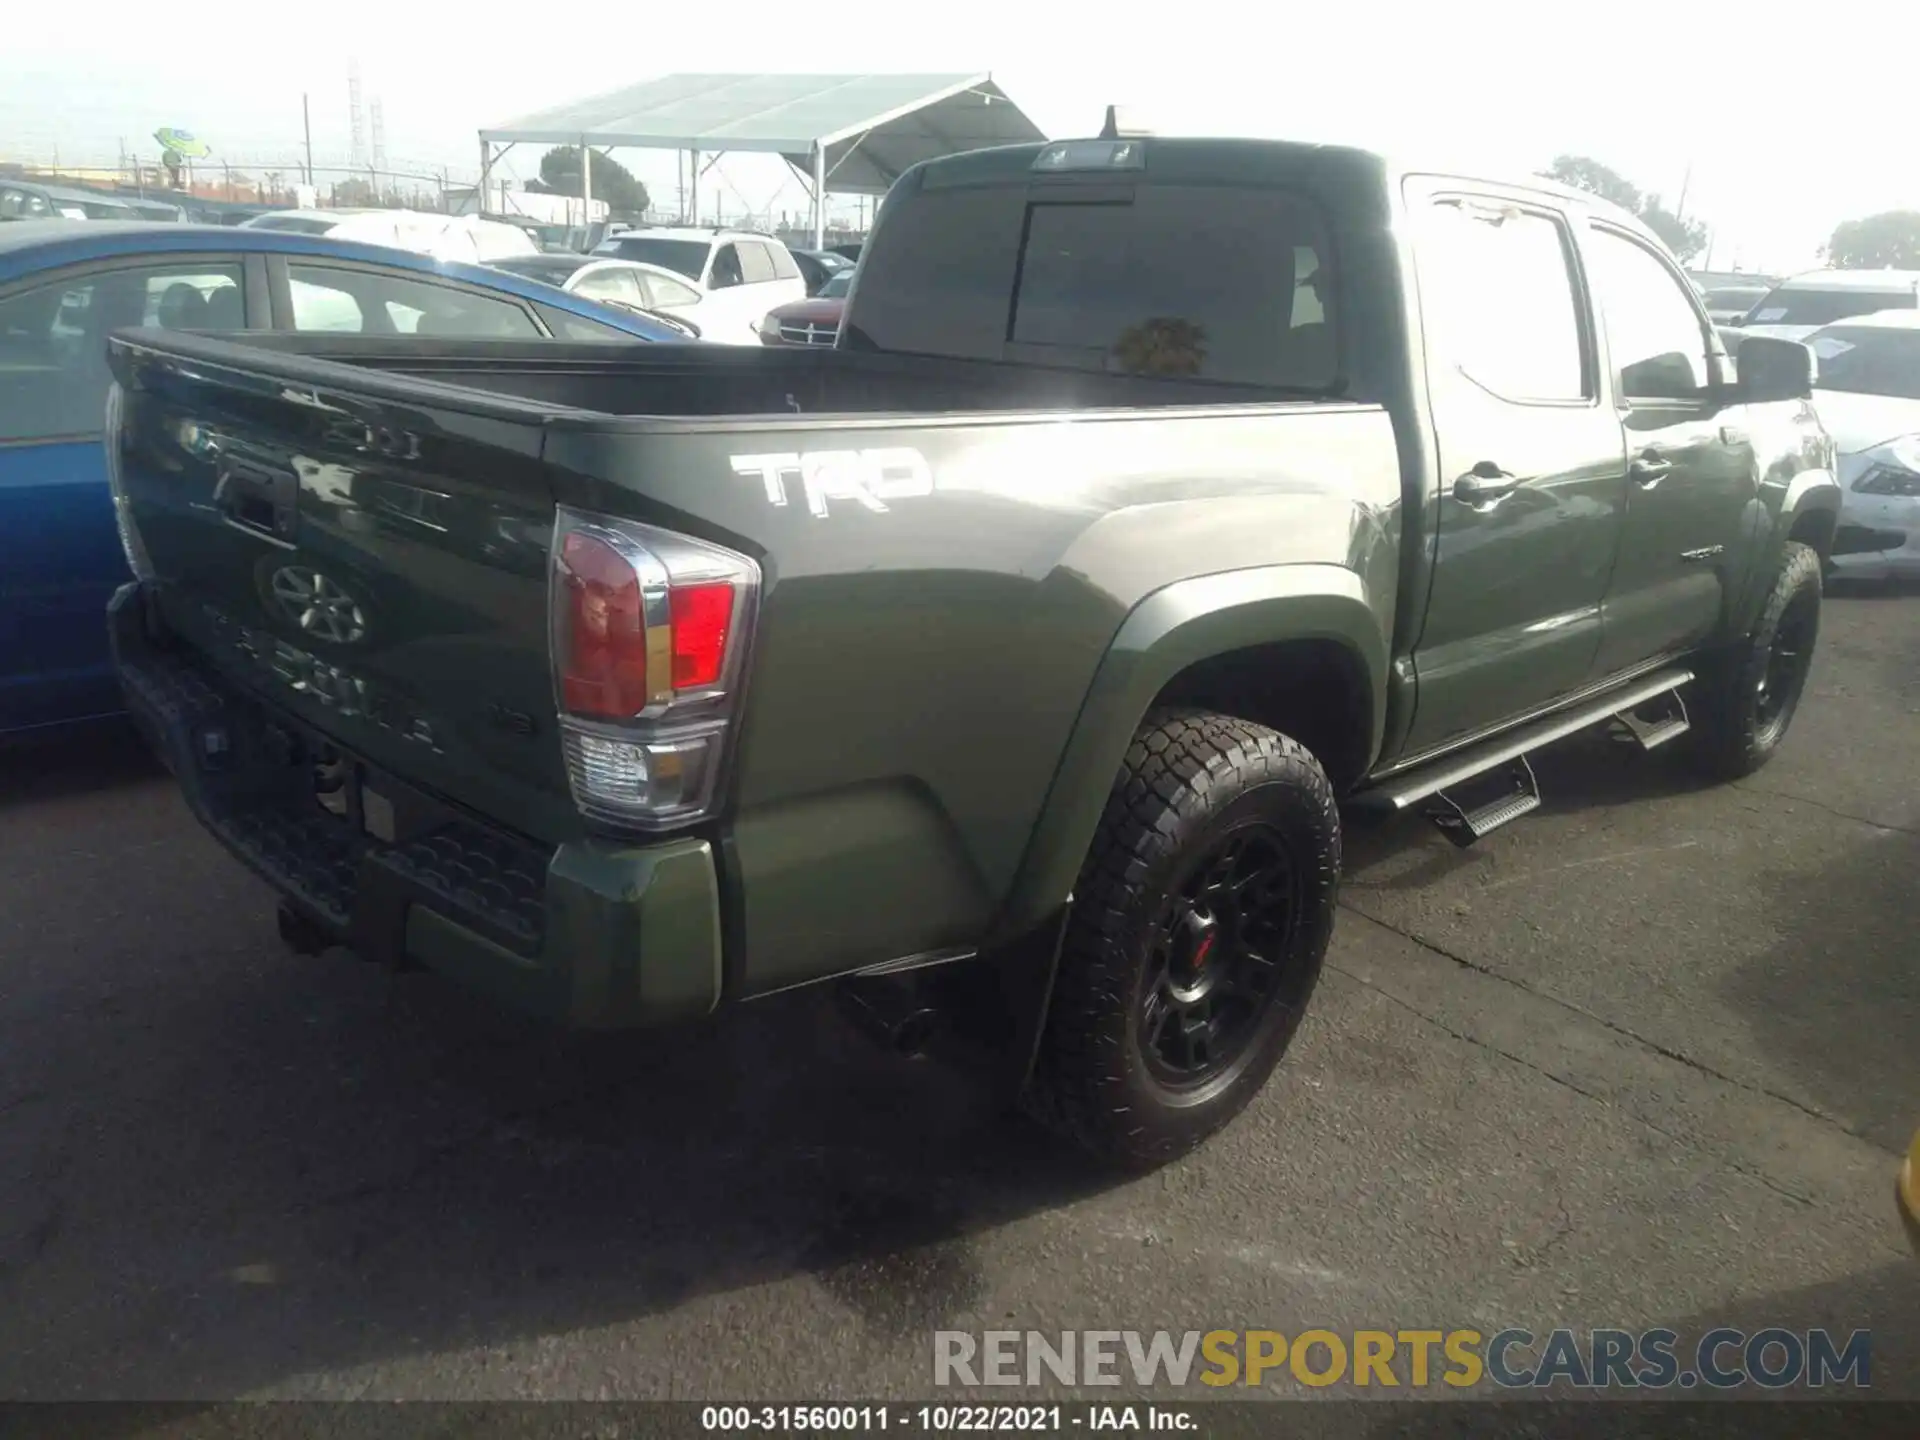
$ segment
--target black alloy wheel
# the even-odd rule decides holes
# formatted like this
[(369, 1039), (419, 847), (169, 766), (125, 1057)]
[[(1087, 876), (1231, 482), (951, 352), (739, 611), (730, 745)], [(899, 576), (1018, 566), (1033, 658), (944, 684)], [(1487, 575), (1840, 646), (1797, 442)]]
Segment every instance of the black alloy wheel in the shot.
[(1228, 833), (1196, 861), (1187, 880), (1169, 900), (1157, 928), (1139, 1003), (1141, 1053), (1153, 1078), (1172, 1089), (1198, 1087), (1226, 1072), (1244, 1052), (1273, 1003), (1298, 1003), (1299, 966), (1290, 985), (1286, 957), (1295, 914), (1295, 864), (1281, 836), (1270, 825), (1255, 823)]

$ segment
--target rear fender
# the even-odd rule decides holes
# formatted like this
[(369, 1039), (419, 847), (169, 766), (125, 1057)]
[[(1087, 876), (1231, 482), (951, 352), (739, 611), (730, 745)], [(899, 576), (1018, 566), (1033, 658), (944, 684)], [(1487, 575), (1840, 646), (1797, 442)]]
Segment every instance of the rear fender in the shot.
[(1134, 734), (1157, 695), (1182, 671), (1202, 660), (1236, 650), (1291, 640), (1331, 640), (1351, 652), (1367, 680), (1371, 700), (1368, 756), (1377, 754), (1382, 739), (1389, 639), (1357, 573), (1342, 566), (1312, 563), (1243, 569), (1183, 580), (1153, 592), (1130, 612), (1096, 672), (993, 937), (998, 941), (1023, 934), (1053, 915), (1068, 898)]

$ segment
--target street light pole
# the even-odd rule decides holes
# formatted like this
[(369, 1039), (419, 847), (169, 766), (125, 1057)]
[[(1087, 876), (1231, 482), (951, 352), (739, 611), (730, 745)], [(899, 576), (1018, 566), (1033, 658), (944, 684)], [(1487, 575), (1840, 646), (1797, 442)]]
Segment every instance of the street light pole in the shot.
[(305, 155), (306, 183), (310, 188), (314, 182), (309, 98), (304, 92), (302, 97), (303, 111), (303, 126), (305, 138)]
[(826, 157), (824, 145), (816, 140), (814, 150), (813, 180), (814, 198), (814, 247), (816, 251), (824, 249), (824, 238), (826, 219), (825, 185), (826, 181)]

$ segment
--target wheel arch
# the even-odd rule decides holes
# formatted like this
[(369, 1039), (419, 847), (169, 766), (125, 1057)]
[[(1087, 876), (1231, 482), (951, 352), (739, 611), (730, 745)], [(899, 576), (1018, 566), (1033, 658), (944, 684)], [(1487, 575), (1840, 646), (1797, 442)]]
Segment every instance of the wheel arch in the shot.
[[(1150, 709), (1167, 702), (1214, 708), (1290, 733), (1289, 725), (1312, 728), (1327, 753), (1314, 752), (1338, 786), (1361, 778), (1379, 751), (1384, 727), (1389, 624), (1375, 611), (1359, 574), (1342, 566), (1312, 563), (1236, 570), (1179, 581), (1150, 594), (1129, 613), (1099, 666), (1069, 739), (992, 938), (1014, 937), (1057, 911), (1071, 890), (1134, 733)], [(1314, 750), (1307, 735), (1293, 736)]]
[(1843, 494), (1832, 470), (1812, 467), (1798, 470), (1785, 483), (1778, 510), (1752, 531), (1756, 552), (1746, 571), (1744, 585), (1728, 618), (1726, 639), (1744, 636), (1757, 621), (1788, 543), (1804, 543), (1813, 548), (1824, 566), (1831, 556), (1839, 522)]

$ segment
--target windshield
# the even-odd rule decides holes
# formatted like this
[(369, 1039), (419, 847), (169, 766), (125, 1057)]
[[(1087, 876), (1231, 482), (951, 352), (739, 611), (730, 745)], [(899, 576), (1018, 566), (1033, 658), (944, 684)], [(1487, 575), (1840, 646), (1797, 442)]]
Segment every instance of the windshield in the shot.
[(1911, 309), (1916, 307), (1916, 295), (1912, 286), (1867, 290), (1798, 289), (1782, 285), (1772, 291), (1744, 317), (1747, 325), (1792, 325), (1821, 326), (1856, 316), (1891, 309)]
[(1829, 390), (1920, 400), (1920, 329), (1901, 329), (1866, 326), (1835, 326), (1821, 330), (1806, 341), (1818, 358), (1817, 388)]
[(1742, 286), (1708, 290), (1703, 295), (1704, 304), (1709, 311), (1737, 311), (1743, 313), (1767, 295), (1766, 287)]
[(536, 255), (497, 259), (491, 262), (491, 267), (557, 286), (564, 286), (566, 279), (587, 262), (587, 257), (576, 255)]
[(695, 280), (699, 279), (705, 267), (710, 246), (707, 241), (660, 238), (628, 233), (610, 238), (596, 248), (595, 254), (659, 265)]
[(249, 228), (254, 228), (310, 234), (324, 234), (333, 229), (339, 222), (335, 219), (294, 215), (265, 215), (246, 222)]
[(843, 298), (848, 294), (852, 281), (852, 270), (848, 269), (836, 273), (824, 283), (818, 292), (816, 298)]

